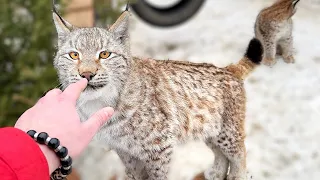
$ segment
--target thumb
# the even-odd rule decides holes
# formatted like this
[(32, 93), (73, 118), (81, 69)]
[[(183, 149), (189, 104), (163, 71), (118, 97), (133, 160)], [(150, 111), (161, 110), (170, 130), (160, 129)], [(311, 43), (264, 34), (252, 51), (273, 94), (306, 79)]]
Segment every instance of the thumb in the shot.
[(107, 107), (98, 111), (91, 116), (88, 120), (83, 123), (84, 128), (87, 133), (85, 134), (92, 136), (92, 137), (96, 134), (100, 127), (104, 125), (107, 120), (109, 120), (111, 116), (112, 116), (114, 112), (113, 108), (109, 107)]

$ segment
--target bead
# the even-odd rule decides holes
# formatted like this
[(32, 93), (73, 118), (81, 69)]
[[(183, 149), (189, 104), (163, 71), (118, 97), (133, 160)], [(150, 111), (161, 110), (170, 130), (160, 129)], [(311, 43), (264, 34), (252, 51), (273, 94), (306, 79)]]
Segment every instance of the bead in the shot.
[(56, 152), (57, 156), (60, 158), (65, 158), (67, 156), (68, 152), (67, 148), (65, 147), (61, 147), (59, 151)]
[(34, 135), (34, 137), (33, 137), (36, 142), (37, 140), (37, 136), (38, 138), (39, 133), (36, 132)]
[(55, 152), (56, 153), (63, 147), (60, 145), (54, 150)]
[(65, 161), (69, 159), (69, 155), (65, 156), (64, 158), (60, 158), (60, 160)]
[(60, 167), (66, 170), (71, 169), (69, 168), (73, 168), (71, 166), (63, 167), (64, 166)]
[(66, 156), (68, 157), (64, 160), (61, 160), (60, 162), (63, 167), (67, 167), (71, 165), (72, 163), (72, 158), (70, 156)]
[(45, 140), (45, 144), (48, 145), (48, 142), (52, 139), (49, 137)]
[(56, 138), (51, 138), (51, 139), (48, 143), (48, 147), (53, 150), (54, 150), (60, 145), (60, 141)]
[(35, 130), (30, 130), (28, 131), (27, 132), (27, 133), (29, 136), (33, 138), (36, 132)]
[(46, 139), (48, 138), (48, 134), (44, 132), (43, 132), (39, 133), (39, 134), (37, 138), (37, 142), (41, 144), (45, 144)]
[(71, 174), (72, 170), (72, 168), (68, 168), (68, 169), (61, 168), (60, 170), (62, 175), (67, 175)]

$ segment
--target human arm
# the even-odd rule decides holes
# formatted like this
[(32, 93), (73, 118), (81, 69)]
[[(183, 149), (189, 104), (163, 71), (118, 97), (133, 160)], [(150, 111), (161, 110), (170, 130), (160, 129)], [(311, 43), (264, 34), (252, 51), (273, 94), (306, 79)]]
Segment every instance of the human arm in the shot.
[[(113, 114), (113, 109), (109, 107), (104, 108), (95, 113), (85, 122), (81, 123), (76, 110), (76, 102), (82, 92), (85, 88), (87, 84), (87, 79), (82, 79), (76, 83), (69, 85), (63, 92), (58, 89), (51, 90), (43, 97), (31, 108), (26, 111), (18, 120), (15, 125), (15, 128), (19, 129), (23, 134), (32, 129), (38, 132), (44, 132), (48, 133), (50, 137), (54, 137), (59, 139), (62, 146), (68, 147), (69, 154), (73, 159), (77, 158), (89, 143), (98, 130)], [(34, 156), (34, 154), (38, 154), (37, 157), (41, 157), (38, 152), (38, 151), (42, 152), (42, 156), (44, 156), (47, 163), (47, 175), (48, 175), (58, 168), (60, 163), (58, 158), (55, 153), (44, 145), (40, 145), (34, 141), (31, 137), (28, 137), (30, 141), (34, 143), (38, 150), (34, 152), (28, 151), (27, 155)], [(8, 151), (2, 155), (6, 157), (10, 149), (15, 149), (15, 146), (8, 144)], [(39, 174), (38, 168), (34, 168), (31, 165), (29, 170)], [(18, 141), (19, 147), (21, 151), (25, 150), (19, 146), (27, 141), (24, 142)], [(17, 157), (15, 163), (20, 163)], [(23, 178), (23, 180), (28, 180), (27, 178)], [(38, 161), (36, 162), (40, 165)], [(19, 137), (23, 139), (25, 138)]]

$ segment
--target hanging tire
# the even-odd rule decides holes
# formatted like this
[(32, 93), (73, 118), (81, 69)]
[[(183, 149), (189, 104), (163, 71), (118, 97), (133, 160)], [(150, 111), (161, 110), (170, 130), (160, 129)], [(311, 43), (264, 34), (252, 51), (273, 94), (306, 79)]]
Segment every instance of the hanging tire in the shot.
[(172, 6), (168, 7), (162, 8), (157, 7), (149, 3), (145, 0), (138, 0), (134, 3), (130, 4), (131, 8), (137, 15), (139, 17), (144, 21), (152, 25), (160, 27), (166, 27), (175, 26), (185, 22), (191, 18), (200, 9), (204, 2), (204, 0), (181, 0), (176, 4)]

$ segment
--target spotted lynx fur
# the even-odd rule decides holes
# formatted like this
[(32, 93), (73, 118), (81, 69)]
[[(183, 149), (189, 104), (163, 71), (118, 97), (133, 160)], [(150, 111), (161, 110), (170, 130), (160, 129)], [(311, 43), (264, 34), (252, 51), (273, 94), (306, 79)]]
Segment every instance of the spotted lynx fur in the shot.
[[(223, 180), (227, 177), (228, 180), (246, 180), (246, 156), (244, 123), (245, 119), (246, 98), (243, 80), (261, 63), (263, 50), (260, 41), (254, 38), (250, 41), (245, 54), (237, 64), (232, 64), (224, 68), (218, 68), (212, 64), (177, 61), (147, 59), (143, 59), (131, 56), (130, 52), (128, 28), (129, 22), (129, 11), (124, 11), (115, 23), (108, 28), (77, 28), (66, 21), (55, 12), (53, 12), (53, 18), (58, 34), (58, 49), (53, 62), (63, 88), (79, 80), (82, 76), (89, 80), (87, 87), (81, 95), (77, 103), (77, 109), (82, 121), (85, 120), (100, 108), (110, 106), (115, 109), (115, 114), (100, 130), (95, 139), (116, 151), (126, 167), (127, 180), (164, 180), (168, 179), (169, 164), (174, 146), (192, 140), (203, 140), (215, 154), (215, 161), (212, 168), (205, 173), (206, 179)], [(230, 173), (226, 175), (230, 165)]]
[(286, 63), (294, 63), (295, 61), (293, 54), (293, 36), (292, 38), (293, 22), (292, 17), (296, 12), (296, 5), (301, 0), (277, 0), (272, 5), (261, 10), (258, 15), (256, 19), (255, 26), (255, 35), (257, 39), (259, 39), (263, 46), (264, 50), (264, 57), (262, 63), (269, 66), (273, 66), (276, 62), (275, 57), (280, 54)]

